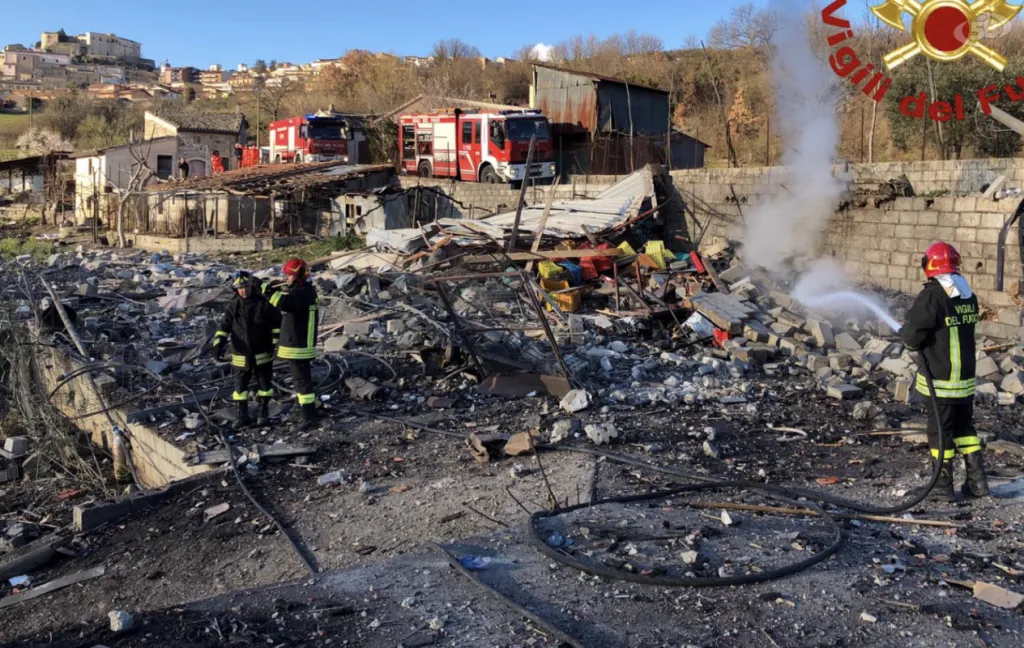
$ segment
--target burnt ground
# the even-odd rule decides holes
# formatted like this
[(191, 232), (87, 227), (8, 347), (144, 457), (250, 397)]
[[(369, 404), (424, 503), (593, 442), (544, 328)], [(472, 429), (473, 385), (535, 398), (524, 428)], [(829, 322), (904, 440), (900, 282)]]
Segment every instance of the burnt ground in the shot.
[[(504, 458), (487, 465), (477, 464), (459, 440), (370, 419), (374, 411), (456, 432), (515, 432), (535, 425), (547, 430), (558, 404), (549, 398), (456, 403), (455, 409), (433, 411), (411, 404), (342, 404), (329, 429), (304, 439), (283, 428), (247, 435), (322, 444), (311, 464), (266, 464), (244, 477), (259, 501), (275, 509), (325, 572), (313, 579), (286, 539), (245, 499), (229, 475), (219, 475), (169, 502), (81, 538), (82, 558), (65, 557), (32, 575), (37, 584), (101, 564), (107, 569), (100, 577), (0, 611), (2, 645), (297, 645), (397, 646), (404, 645), (498, 646), (557, 645), (516, 614), (485, 597), (426, 543), (450, 543), (459, 555), (491, 556), (495, 561), (477, 574), (588, 646), (925, 646), (1018, 646), (1024, 643), (1022, 611), (1005, 611), (978, 601), (953, 581), (982, 580), (1023, 591), (1003, 569), (1024, 563), (1024, 505), (1018, 500), (989, 499), (969, 505), (929, 505), (913, 510), (913, 516), (953, 522), (961, 529), (844, 520), (847, 544), (837, 556), (796, 575), (762, 584), (730, 588), (663, 588), (595, 578), (556, 564), (527, 543), (526, 514), (506, 491), (506, 486), (530, 511), (541, 509), (548, 497), (534, 457)], [(609, 449), (691, 472), (817, 488), (867, 502), (886, 503), (925, 479), (925, 449), (894, 436), (857, 436), (867, 431), (894, 426), (917, 412), (891, 403), (875, 421), (852, 421), (851, 406), (781, 381), (759, 383), (750, 404), (592, 408), (580, 414), (584, 423), (613, 419), (621, 435)], [(681, 551), (699, 550), (697, 574), (756, 573), (822, 550), (830, 537), (821, 520), (730, 512), (740, 524), (723, 526), (719, 510), (685, 506), (687, 500), (729, 500), (780, 505), (750, 493), (724, 492), (626, 505), (602, 505), (544, 522), (544, 532), (559, 531), (584, 547), (595, 561), (641, 572), (681, 574)], [(541, 461), (560, 503), (586, 502), (593, 486), (599, 498), (657, 490), (682, 483), (678, 478), (570, 453), (543, 453)], [(984, 406), (977, 411), (982, 432), (1021, 431), (1016, 409)], [(127, 610), (140, 622), (136, 632), (112, 638), (105, 615), (113, 609)], [(988, 453), (989, 472), (1009, 477), (1022, 475), (1022, 460)], [(806, 440), (780, 441), (779, 434), (755, 430), (769, 424), (807, 430)], [(329, 488), (316, 484), (320, 474), (344, 469), (352, 482)], [(702, 448), (706, 427), (713, 427), (722, 458), (708, 457)], [(227, 501), (228, 512), (206, 521), (205, 509)], [(584, 437), (568, 443), (591, 447)], [(694, 547), (686, 539), (700, 530)]]

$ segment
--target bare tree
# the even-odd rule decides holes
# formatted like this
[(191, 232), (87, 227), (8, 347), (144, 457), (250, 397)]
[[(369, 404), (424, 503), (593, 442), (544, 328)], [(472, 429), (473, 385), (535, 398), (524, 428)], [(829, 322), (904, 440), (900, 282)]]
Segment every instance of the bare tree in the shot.
[[(148, 140), (127, 147), (133, 161), (129, 170), (129, 179), (126, 186), (120, 187), (110, 175), (111, 170), (106, 168), (106, 182), (114, 185), (117, 191), (118, 208), (117, 215), (117, 223), (118, 245), (122, 248), (127, 247), (124, 231), (124, 222), (128, 204), (132, 197), (140, 193), (149, 181), (157, 174), (149, 165), (148, 160), (152, 145), (152, 140)], [(117, 168), (118, 181), (122, 176), (123, 168)]]
[[(867, 57), (869, 61), (874, 61), (875, 57), (880, 57), (892, 50), (897, 42), (894, 35), (898, 32), (887, 27), (883, 28), (881, 22), (871, 9), (874, 4), (873, 0), (864, 0), (864, 17), (866, 25)], [(873, 163), (875, 155), (874, 143), (878, 117), (879, 101), (871, 101), (871, 116), (867, 139), (867, 155), (866, 162)], [(876, 66), (880, 69), (884, 67)]]
[(778, 30), (778, 15), (767, 9), (761, 9), (752, 4), (745, 4), (733, 9), (728, 18), (720, 20), (709, 32), (709, 41), (715, 49), (750, 49), (765, 68), (767, 68), (775, 35)]
[(434, 44), (431, 53), (435, 60), (440, 62), (454, 59), (471, 58), (481, 57), (481, 51), (476, 47), (456, 38), (451, 39), (441, 40)]

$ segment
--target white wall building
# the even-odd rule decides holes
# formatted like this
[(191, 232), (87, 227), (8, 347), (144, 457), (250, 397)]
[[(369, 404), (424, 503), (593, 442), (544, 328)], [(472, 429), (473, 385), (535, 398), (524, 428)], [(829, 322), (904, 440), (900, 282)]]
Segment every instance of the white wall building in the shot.
[(89, 54), (95, 56), (113, 57), (125, 60), (136, 60), (141, 58), (141, 44), (132, 40), (118, 37), (114, 34), (87, 32), (77, 37), (79, 41), (87, 45)]
[(136, 143), (103, 149), (78, 153), (71, 156), (75, 161), (75, 218), (79, 225), (96, 216), (104, 219), (109, 215), (110, 205), (109, 197), (127, 189), (136, 170), (143, 163), (156, 174), (153, 178), (167, 179), (177, 174), (179, 141), (177, 137), (163, 137)]

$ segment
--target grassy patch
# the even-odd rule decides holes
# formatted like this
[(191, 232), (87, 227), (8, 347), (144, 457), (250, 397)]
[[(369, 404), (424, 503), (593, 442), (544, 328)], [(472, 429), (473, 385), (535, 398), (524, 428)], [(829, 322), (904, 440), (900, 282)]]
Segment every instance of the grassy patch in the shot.
[(246, 264), (253, 265), (261, 264), (266, 265), (275, 265), (280, 264), (293, 257), (299, 257), (304, 259), (308, 262), (317, 259), (342, 251), (358, 249), (365, 245), (364, 240), (353, 234), (346, 237), (338, 236), (330, 237), (302, 245), (287, 247), (261, 253), (241, 256), (241, 260)]
[(49, 241), (33, 239), (3, 238), (0, 241), (0, 258), (9, 259), (25, 254), (29, 254), (38, 259), (44, 259), (53, 253), (53, 242)]

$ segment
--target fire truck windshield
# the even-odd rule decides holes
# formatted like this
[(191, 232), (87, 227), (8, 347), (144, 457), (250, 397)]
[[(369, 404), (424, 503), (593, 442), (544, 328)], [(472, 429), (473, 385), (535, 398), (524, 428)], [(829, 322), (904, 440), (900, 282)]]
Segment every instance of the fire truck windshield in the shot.
[(545, 119), (507, 119), (506, 124), (507, 137), (511, 140), (520, 141), (529, 140), (535, 133), (538, 139), (545, 139), (549, 138), (548, 123)]
[(333, 140), (344, 139), (344, 122), (333, 122), (311, 121), (308, 125), (308, 135), (310, 139)]

